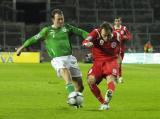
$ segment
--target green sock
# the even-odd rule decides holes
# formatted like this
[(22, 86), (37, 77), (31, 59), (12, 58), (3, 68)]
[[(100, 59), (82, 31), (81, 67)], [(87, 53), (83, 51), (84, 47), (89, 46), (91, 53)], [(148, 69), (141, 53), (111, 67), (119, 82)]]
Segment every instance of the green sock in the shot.
[(68, 94), (74, 91), (75, 90), (73, 84), (72, 83), (68, 83), (67, 85), (66, 83), (66, 89), (68, 93)]

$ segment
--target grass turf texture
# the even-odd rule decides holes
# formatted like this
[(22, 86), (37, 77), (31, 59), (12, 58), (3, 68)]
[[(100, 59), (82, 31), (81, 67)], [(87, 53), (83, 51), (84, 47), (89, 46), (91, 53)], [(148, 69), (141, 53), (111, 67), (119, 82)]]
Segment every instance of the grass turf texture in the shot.
[[(86, 75), (89, 68), (91, 64), (79, 64), (83, 74), (83, 79), (85, 87), (84, 94), (85, 101), (84, 102), (84, 108), (79, 109), (77, 110), (71, 107), (66, 104), (66, 98), (67, 96), (65, 88), (64, 81), (57, 78), (55, 72), (49, 63), (43, 63), (41, 64), (0, 64), (0, 119), (76, 119), (114, 119), (156, 119), (160, 118), (160, 73), (160, 65), (147, 65), (123, 64), (123, 76), (125, 80), (125, 84), (118, 84), (113, 98), (110, 104), (111, 109), (107, 111), (98, 111), (99, 104), (95, 97), (92, 95), (86, 82)], [(106, 90), (105, 86), (106, 81), (105, 80), (100, 84), (100, 87), (103, 91), (103, 95)]]

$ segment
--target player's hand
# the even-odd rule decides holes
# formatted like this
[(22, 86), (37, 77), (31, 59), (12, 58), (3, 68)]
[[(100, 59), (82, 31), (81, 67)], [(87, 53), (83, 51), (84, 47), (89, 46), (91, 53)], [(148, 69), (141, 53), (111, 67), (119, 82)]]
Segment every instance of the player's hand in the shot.
[(21, 52), (23, 48), (24, 47), (19, 47), (18, 49), (17, 47), (16, 55), (19, 56), (20, 56)]

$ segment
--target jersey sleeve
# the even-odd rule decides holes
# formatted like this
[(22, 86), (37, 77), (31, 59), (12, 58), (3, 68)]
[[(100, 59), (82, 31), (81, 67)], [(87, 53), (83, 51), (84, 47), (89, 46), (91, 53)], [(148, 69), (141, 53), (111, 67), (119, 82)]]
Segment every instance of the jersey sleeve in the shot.
[(96, 39), (98, 35), (96, 29), (95, 29), (89, 33), (87, 37), (83, 40), (82, 45), (84, 45), (86, 43), (91, 42)]
[(128, 37), (124, 40), (131, 40), (132, 36), (128, 29), (124, 26), (125, 35)]
[(85, 40), (92, 41), (96, 39), (98, 39), (96, 38), (100, 35), (97, 33), (99, 33), (97, 29), (95, 29), (90, 32)]
[(82, 37), (84, 39), (87, 37), (88, 33), (87, 31), (81, 29), (71, 25), (67, 24), (67, 27), (69, 27), (70, 31), (71, 32), (77, 35)]
[(39, 33), (30, 38), (25, 41), (23, 45), (25, 46), (23, 47), (27, 47), (39, 41), (40, 39), (45, 38), (45, 37), (47, 34), (48, 28), (46, 27), (44, 27)]

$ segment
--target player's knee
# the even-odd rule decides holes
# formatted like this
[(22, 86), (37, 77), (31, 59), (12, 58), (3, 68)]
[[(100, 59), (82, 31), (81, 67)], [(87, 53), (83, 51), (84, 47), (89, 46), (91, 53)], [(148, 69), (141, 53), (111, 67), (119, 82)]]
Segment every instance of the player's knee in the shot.
[(116, 77), (112, 75), (108, 75), (110, 76), (107, 76), (107, 83), (109, 83), (113, 81), (114, 83), (116, 78)]
[(89, 76), (88, 77), (87, 81), (88, 83), (89, 84), (95, 84), (95, 77), (91, 75)]

